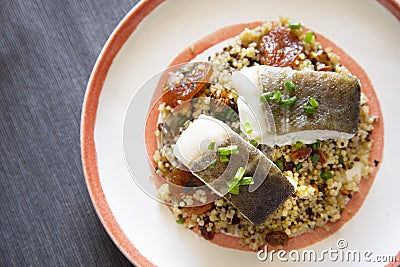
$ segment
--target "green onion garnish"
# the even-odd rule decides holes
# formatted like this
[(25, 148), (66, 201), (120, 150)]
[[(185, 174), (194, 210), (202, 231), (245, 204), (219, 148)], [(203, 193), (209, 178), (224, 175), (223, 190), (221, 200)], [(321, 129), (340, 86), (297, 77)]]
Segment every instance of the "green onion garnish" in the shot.
[(315, 110), (312, 106), (306, 105), (304, 106), (304, 110), (306, 113), (313, 114), (315, 113)]
[(244, 177), (239, 181), (239, 185), (250, 185), (254, 183), (253, 177)]
[(228, 190), (229, 193), (237, 195), (239, 192), (239, 181), (229, 181), (227, 182)]
[(225, 156), (233, 154), (237, 154), (239, 153), (238, 146), (236, 145), (230, 145), (232, 146), (224, 147), (220, 147), (217, 149), (220, 155), (221, 156)]
[(216, 142), (212, 142), (208, 145), (208, 149), (210, 150), (214, 150)]
[(281, 94), (282, 95), (280, 91), (274, 91), (272, 92), (272, 96), (271, 100), (277, 100), (275, 101), (280, 102), (281, 98)]
[(245, 168), (241, 167), (239, 167), (235, 175), (234, 176), (234, 180), (239, 181), (243, 176), (245, 172)]
[(292, 29), (300, 29), (301, 27), (301, 23), (295, 22), (289, 22), (289, 23), (288, 27)]
[(210, 166), (210, 170), (214, 168), (216, 165), (217, 161), (215, 158), (210, 164), (209, 168)]
[(312, 149), (315, 150), (319, 150), (321, 147), (322, 141), (318, 139), (317, 140), (316, 142), (312, 144)]
[(284, 99), (280, 100), (279, 104), (284, 107), (287, 106), (293, 106), (297, 99), (297, 98), (298, 97), (294, 96), (288, 99)]
[(320, 105), (319, 104), (315, 99), (314, 97), (311, 97), (309, 101), (310, 105), (314, 108), (316, 108)]
[(322, 172), (320, 176), (322, 176), (320, 177), (326, 180), (332, 178), (333, 176), (331, 172)]
[(343, 159), (343, 155), (339, 155), (338, 159), (338, 163), (341, 164), (343, 164), (344, 163)]
[(290, 91), (292, 91), (292, 92), (296, 90), (296, 86), (295, 85), (291, 80), (287, 80), (285, 83), (285, 87)]
[(269, 92), (261, 94), (260, 98), (260, 102), (266, 102), (270, 100), (271, 98), (271, 92)]
[(313, 32), (307, 32), (306, 36), (305, 37), (304, 42), (310, 44), (314, 35)]
[(229, 158), (225, 155), (220, 155), (220, 162), (222, 163), (229, 162)]
[(279, 158), (276, 162), (277, 167), (282, 171), (284, 171), (284, 162), (280, 159)]
[(170, 89), (169, 85), (167, 85), (163, 88), (163, 92), (165, 92), (169, 90)]
[(255, 147), (256, 147), (258, 146), (258, 142), (255, 140), (253, 139), (248, 142)]
[(230, 188), (228, 186), (228, 192), (235, 195), (239, 194), (239, 187), (240, 186), (236, 185)]
[(303, 168), (302, 163), (298, 163), (295, 168), (296, 168), (296, 171), (298, 171)]
[(320, 155), (319, 154), (314, 152), (312, 155), (311, 159), (313, 164), (315, 164), (320, 159)]
[(182, 217), (181, 217), (175, 221), (179, 224), (183, 224), (185, 221), (186, 220)]
[(227, 182), (228, 190), (231, 194), (238, 194), (239, 192), (239, 186), (244, 185), (250, 185), (254, 183), (254, 182), (252, 177), (243, 177), (243, 176), (245, 172), (245, 168), (241, 167), (239, 167), (232, 181), (229, 181)]
[(296, 141), (295, 146), (296, 149), (299, 149), (303, 147), (303, 143), (300, 141)]
[(246, 134), (250, 134), (252, 132), (252, 128), (250, 122), (245, 122), (243, 125), (244, 129), (246, 133)]
[(179, 119), (178, 122), (179, 127), (182, 127), (188, 119), (185, 117), (183, 117)]
[(232, 189), (234, 187), (238, 185), (239, 181), (238, 181), (232, 180), (234, 181), (228, 181), (227, 183), (228, 189), (228, 191)]

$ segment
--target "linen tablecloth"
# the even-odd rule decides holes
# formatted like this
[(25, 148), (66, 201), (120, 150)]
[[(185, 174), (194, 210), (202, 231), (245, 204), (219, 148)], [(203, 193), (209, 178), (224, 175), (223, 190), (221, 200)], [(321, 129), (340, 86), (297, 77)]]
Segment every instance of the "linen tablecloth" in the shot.
[(138, 2), (131, 0), (110, 1), (106, 0), (56, 1), (51, 0), (33, 1), (13, 1), (1, 0), (0, 6), (0, 180), (0, 266), (130, 266), (129, 262), (112, 242), (97, 217), (87, 190), (81, 164), (80, 151), (80, 120), (85, 89), (92, 69), (97, 57), (111, 32), (122, 18)]

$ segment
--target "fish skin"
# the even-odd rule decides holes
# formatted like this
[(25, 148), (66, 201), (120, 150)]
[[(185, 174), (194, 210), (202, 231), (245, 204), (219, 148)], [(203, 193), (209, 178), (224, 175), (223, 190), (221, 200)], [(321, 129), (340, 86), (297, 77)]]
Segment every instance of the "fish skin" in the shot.
[[(313, 143), (318, 139), (322, 140), (331, 139), (348, 139), (353, 137), (356, 132), (359, 121), (360, 88), (360, 84), (357, 78), (351, 75), (332, 72), (320, 72), (308, 70), (297, 71), (287, 67), (283, 68), (267, 66), (253, 66), (234, 73), (232, 77), (232, 82), (244, 104), (248, 108), (239, 107), (239, 113), (240, 119), (249, 120), (254, 124), (261, 126), (247, 137), (258, 140), (260, 144), (277, 145), (281, 146), (291, 144), (298, 141), (308, 144)], [(296, 95), (297, 99), (293, 106), (282, 106), (275, 100), (270, 100), (263, 105), (257, 95), (278, 90), (282, 95), (282, 99), (287, 99)], [(319, 104), (313, 115), (304, 111), (304, 106), (309, 104), (310, 97), (315, 98)], [(288, 90), (284, 85), (289, 79), (297, 86), (295, 91)], [(252, 116), (249, 112), (240, 112), (250, 108), (254, 111)], [(267, 125), (267, 119), (273, 122), (273, 126)]]
[[(231, 155), (229, 163), (221, 163), (218, 159), (217, 153), (217, 162), (214, 168), (204, 168), (200, 171), (193, 172), (197, 177), (218, 193), (222, 195), (236, 207), (240, 213), (255, 225), (260, 225), (273, 213), (295, 192), (295, 188), (277, 167), (274, 163), (267, 158), (262, 152), (246, 141), (236, 133), (232, 133), (230, 137), (220, 146), (237, 145), (240, 153), (236, 155)], [(227, 193), (227, 182), (232, 180), (239, 167), (244, 167), (246, 170), (244, 176), (252, 176), (257, 186), (252, 191), (252, 186), (244, 185), (240, 187), (239, 194), (236, 195)], [(200, 158), (194, 162), (191, 168), (195, 169), (199, 166), (204, 166), (204, 162), (210, 163), (215, 155), (211, 153)], [(254, 177), (256, 170), (257, 172), (256, 177)]]
[[(300, 71), (296, 71), (289, 68), (279, 68), (266, 66), (262, 66), (259, 70), (259, 82), (263, 92), (279, 91), (285, 96), (296, 96), (297, 100), (293, 107), (286, 107), (282, 108), (276, 101), (270, 101), (269, 104), (275, 119), (276, 133), (278, 135), (301, 130), (325, 130), (349, 133), (355, 135), (359, 121), (360, 85), (357, 78), (350, 75), (331, 72), (310, 71), (306, 70)], [(314, 114), (307, 114), (303, 109), (304, 105), (308, 104), (310, 97), (314, 97), (318, 101), (319, 105), (316, 109)], [(284, 84), (287, 80), (291, 80), (296, 86), (296, 90), (290, 94)]]

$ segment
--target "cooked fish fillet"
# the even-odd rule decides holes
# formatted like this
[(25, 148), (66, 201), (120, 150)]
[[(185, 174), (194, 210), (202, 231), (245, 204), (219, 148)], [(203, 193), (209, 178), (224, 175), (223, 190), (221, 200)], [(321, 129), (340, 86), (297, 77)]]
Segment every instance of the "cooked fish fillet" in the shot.
[[(232, 79), (233, 85), (240, 96), (238, 102), (239, 116), (242, 123), (247, 121), (256, 128), (249, 134), (249, 138), (254, 139), (261, 143), (271, 145), (283, 145), (292, 144), (299, 140), (305, 143), (313, 143), (318, 139), (322, 140), (329, 139), (348, 139), (354, 136), (358, 125), (359, 119), (360, 85), (356, 77), (349, 75), (331, 72), (303, 71), (296, 71), (288, 67), (284, 68), (265, 66), (254, 66), (256, 67), (245, 68), (233, 74)], [(274, 91), (279, 91), (285, 99), (296, 96), (296, 100), (293, 106), (282, 106), (276, 101), (267, 101), (268, 106), (260, 101), (261, 94)], [(308, 105), (311, 97), (317, 100), (318, 104), (314, 114), (310, 114), (304, 111), (304, 106)], [(296, 87), (294, 92), (285, 87), (285, 81), (291, 81)], [(267, 124), (273, 117), (274, 125)]]
[[(192, 172), (195, 175), (219, 195), (224, 197), (229, 201), (241, 212), (243, 216), (250, 220), (253, 224), (258, 225), (264, 222), (274, 211), (278, 209), (287, 198), (293, 194), (295, 190), (294, 186), (270, 160), (260, 151), (233, 131), (224, 123), (208, 116), (202, 115), (191, 124), (182, 134), (177, 141), (174, 153), (177, 158), (184, 163)], [(235, 195), (228, 192), (227, 182), (231, 181), (240, 167), (245, 168), (245, 176), (252, 176), (255, 184), (249, 185), (243, 185), (239, 187), (239, 194)], [(218, 146), (223, 147), (231, 145), (236, 145), (240, 153), (230, 155), (230, 161), (225, 163), (221, 162), (216, 149), (210, 150), (203, 149), (213, 142)], [(210, 165), (215, 159), (215, 165), (211, 169)]]

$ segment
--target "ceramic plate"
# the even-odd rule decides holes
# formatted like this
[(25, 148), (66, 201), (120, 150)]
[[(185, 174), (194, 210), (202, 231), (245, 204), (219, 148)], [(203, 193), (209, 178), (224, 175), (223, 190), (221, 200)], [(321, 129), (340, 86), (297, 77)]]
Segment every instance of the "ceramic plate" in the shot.
[[(330, 248), (338, 249), (337, 241), (344, 238), (347, 243), (347, 249), (371, 252), (371, 263), (381, 267), (389, 262), (376, 256), (393, 256), (399, 251), (400, 229), (397, 225), (400, 220), (398, 209), (398, 196), (400, 165), (398, 152), (400, 148), (398, 118), (400, 54), (397, 47), (400, 42), (399, 2), (391, 1), (356, 0), (326, 1), (309, 0), (301, 1), (261, 1), (194, 1), (174, 0), (168, 1), (155, 0), (141, 2), (127, 14), (112, 34), (103, 49), (93, 70), (86, 93), (82, 116), (81, 137), (83, 165), (88, 188), (95, 207), (101, 220), (112, 239), (129, 260), (140, 266), (264, 266), (268, 264), (283, 265), (282, 261), (276, 258), (263, 262), (258, 259), (256, 253), (233, 250), (217, 246), (208, 242), (177, 224), (167, 208), (148, 196), (135, 182), (125, 162), (123, 144), (124, 119), (132, 98), (147, 79), (167, 67), (177, 55), (197, 41), (221, 28), (235, 24), (269, 20), (278, 20), (280, 16), (286, 16), (301, 22), (308, 27), (324, 35), (349, 54), (368, 74), (381, 104), (385, 126), (385, 149), (379, 172), (365, 201), (358, 213), (339, 230), (327, 238), (306, 248), (320, 253)], [(139, 147), (134, 163), (140, 173), (151, 176), (145, 151)], [(147, 100), (135, 106), (139, 114), (147, 112), (150, 102), (151, 93)], [(347, 266), (366, 263), (342, 260), (341, 264)], [(144, 122), (138, 114), (137, 127), (143, 130)], [(324, 266), (338, 263), (328, 258), (324, 262)], [(302, 261), (293, 264), (309, 266), (310, 262)], [(142, 133), (131, 138), (144, 138)]]

